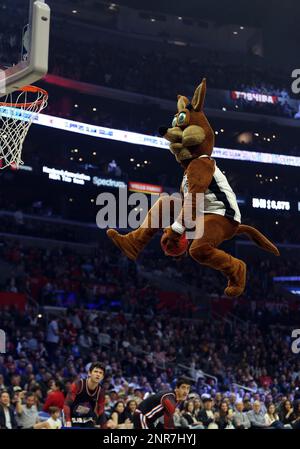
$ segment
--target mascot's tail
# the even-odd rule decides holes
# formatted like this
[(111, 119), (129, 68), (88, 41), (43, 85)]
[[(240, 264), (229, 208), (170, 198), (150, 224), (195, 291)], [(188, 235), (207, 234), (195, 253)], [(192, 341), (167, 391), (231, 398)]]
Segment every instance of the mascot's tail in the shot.
[(247, 225), (240, 225), (237, 232), (237, 235), (244, 234), (245, 234), (257, 245), (265, 250), (270, 252), (277, 256), (281, 255), (278, 249), (278, 248), (259, 231), (255, 228)]

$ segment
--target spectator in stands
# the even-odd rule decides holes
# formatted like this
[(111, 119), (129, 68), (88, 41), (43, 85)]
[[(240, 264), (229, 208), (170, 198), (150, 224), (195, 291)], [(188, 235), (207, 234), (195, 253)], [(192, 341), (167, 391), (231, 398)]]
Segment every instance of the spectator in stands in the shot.
[(10, 379), (10, 385), (9, 390), (8, 390), (11, 397), (13, 397), (14, 394), (22, 391), (21, 382), (21, 376), (18, 374), (13, 374)]
[(250, 421), (252, 429), (253, 428), (261, 429), (263, 428), (267, 428), (268, 426), (265, 419), (265, 415), (262, 410), (260, 401), (256, 400), (253, 404), (252, 410), (248, 412), (248, 417)]
[(125, 422), (128, 418), (132, 424), (134, 421), (134, 417), (137, 407), (137, 402), (134, 400), (129, 400), (126, 405), (125, 412)]
[[(17, 422), (19, 427), (26, 429), (33, 428), (36, 423), (39, 422), (38, 414), (38, 410), (36, 404), (36, 398), (34, 393), (24, 391), (20, 393), (18, 401), (15, 408), (17, 416), (16, 415)], [(25, 400), (24, 402), (23, 404), (23, 400)]]
[(62, 382), (58, 380), (54, 381), (50, 391), (49, 392), (44, 405), (43, 410), (48, 413), (50, 407), (56, 407), (60, 409), (61, 410), (63, 410), (65, 401), (64, 386)]
[(78, 342), (81, 350), (83, 351), (83, 354), (87, 352), (91, 348), (92, 344), (92, 339), (88, 332), (81, 332), (79, 338)]
[(220, 410), (219, 409), (220, 407), (223, 399), (222, 394), (221, 392), (216, 392), (216, 394), (214, 400), (214, 411)]
[(262, 371), (262, 375), (260, 376), (259, 381), (262, 387), (267, 388), (269, 388), (272, 383), (272, 378), (267, 374), (267, 370), (264, 368)]
[(114, 407), (113, 411), (110, 418), (106, 424), (107, 428), (114, 429), (132, 429), (133, 425), (131, 419), (128, 417), (126, 417), (125, 410), (125, 406), (123, 401), (118, 401)]
[(6, 390), (7, 389), (4, 383), (4, 377), (1, 373), (0, 375), (0, 393), (2, 390)]
[(278, 428), (284, 428), (284, 426), (282, 422), (280, 420), (278, 414), (277, 414), (275, 405), (272, 403), (270, 403), (267, 408), (267, 412), (265, 415), (265, 419), (266, 423), (269, 427)]
[(195, 397), (194, 400), (194, 411), (193, 413), (197, 421), (199, 421), (199, 414), (203, 407), (202, 403), (199, 397)]
[(285, 425), (287, 424), (291, 424), (294, 419), (294, 410), (292, 406), (292, 404), (290, 400), (286, 399), (283, 403), (279, 410), (279, 418), (281, 422)]
[(234, 408), (235, 410), (235, 405), (237, 400), (237, 396), (236, 393), (230, 393), (229, 398), (228, 405), (230, 410), (231, 409), (233, 413)]
[(187, 423), (189, 428), (198, 429), (202, 429), (204, 428), (203, 424), (199, 421), (197, 419), (194, 414), (194, 400), (188, 400), (185, 404), (183, 414), (182, 412), (182, 417), (185, 419)]
[(61, 429), (62, 425), (62, 422), (60, 418), (61, 416), (61, 412), (59, 408), (57, 407), (50, 407), (49, 410), (50, 418), (49, 418), (45, 421), (38, 423), (34, 425), (34, 429), (48, 429), (52, 430)]
[(291, 423), (292, 428), (295, 429), (300, 429), (300, 400), (296, 400), (294, 406), (293, 420)]
[(59, 408), (57, 407), (52, 407), (49, 409), (50, 417), (46, 422), (49, 426), (49, 429), (59, 429), (62, 427), (62, 423), (60, 418), (61, 414), (61, 412)]
[(213, 411), (213, 401), (211, 397), (205, 397), (202, 399), (204, 408), (198, 413), (198, 418), (205, 428), (212, 427), (211, 424), (215, 424), (215, 417), (216, 417)]
[(182, 414), (179, 409), (180, 408), (176, 408), (174, 413), (173, 418), (175, 428), (189, 428), (188, 422), (183, 418)]
[(216, 416), (215, 421), (218, 426), (219, 429), (226, 429), (233, 428), (232, 421), (232, 413), (231, 408), (230, 410), (228, 404), (224, 399), (220, 407), (219, 412), (217, 412)]
[(49, 354), (50, 358), (53, 359), (56, 350), (57, 350), (59, 343), (60, 339), (60, 335), (58, 323), (57, 319), (54, 317), (50, 322), (48, 326), (47, 333), (47, 347)]
[(0, 392), (0, 429), (15, 429), (18, 427), (16, 419), (15, 414), (14, 408), (11, 406), (9, 393), (5, 391)]
[(246, 412), (244, 412), (244, 404), (242, 400), (241, 400), (235, 404), (235, 410), (233, 414), (233, 424), (235, 428), (240, 429), (248, 429), (252, 426), (251, 425), (249, 418)]

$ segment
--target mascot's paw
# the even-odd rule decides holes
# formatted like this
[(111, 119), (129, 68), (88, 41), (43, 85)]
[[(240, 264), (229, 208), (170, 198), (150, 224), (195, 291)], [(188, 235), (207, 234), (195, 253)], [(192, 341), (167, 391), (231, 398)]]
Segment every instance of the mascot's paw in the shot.
[(161, 246), (163, 251), (165, 255), (174, 257), (178, 257), (183, 255), (187, 252), (188, 248), (188, 241), (186, 238), (185, 234), (179, 234), (175, 232), (170, 227), (165, 229), (163, 235), (161, 239)]
[(226, 288), (224, 293), (229, 297), (235, 297), (239, 296), (244, 292), (246, 281), (246, 277), (247, 267), (245, 263), (243, 261), (239, 260), (235, 265), (234, 270), (229, 279), (227, 288)]

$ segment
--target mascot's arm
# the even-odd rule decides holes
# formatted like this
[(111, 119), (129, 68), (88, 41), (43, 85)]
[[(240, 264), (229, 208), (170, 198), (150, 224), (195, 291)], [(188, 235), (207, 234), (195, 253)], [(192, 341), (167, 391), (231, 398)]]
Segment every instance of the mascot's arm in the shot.
[(212, 180), (215, 169), (215, 161), (209, 158), (201, 158), (199, 159), (194, 159), (189, 165), (186, 171), (188, 183), (188, 191), (189, 195), (185, 198), (182, 210), (176, 220), (171, 227), (165, 229), (162, 237), (162, 241), (170, 252), (177, 246), (181, 236), (185, 232), (186, 228), (192, 230), (195, 226), (197, 211), (196, 194), (203, 193), (207, 190)]

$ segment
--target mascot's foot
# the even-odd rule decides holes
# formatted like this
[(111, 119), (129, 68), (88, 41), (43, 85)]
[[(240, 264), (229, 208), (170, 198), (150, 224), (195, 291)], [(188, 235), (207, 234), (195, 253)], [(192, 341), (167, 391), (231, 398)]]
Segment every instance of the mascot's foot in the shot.
[(137, 242), (134, 242), (134, 238), (130, 233), (126, 235), (122, 235), (113, 229), (110, 229), (106, 231), (108, 236), (119, 249), (131, 260), (134, 261), (136, 260), (139, 254), (141, 249), (138, 246)]
[(231, 297), (235, 297), (239, 296), (244, 292), (246, 281), (246, 276), (247, 268), (246, 264), (242, 261), (235, 258), (234, 267), (229, 277), (228, 285), (224, 292), (227, 296)]

